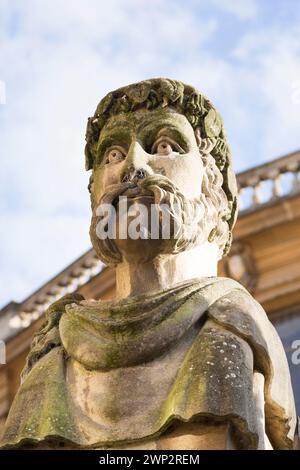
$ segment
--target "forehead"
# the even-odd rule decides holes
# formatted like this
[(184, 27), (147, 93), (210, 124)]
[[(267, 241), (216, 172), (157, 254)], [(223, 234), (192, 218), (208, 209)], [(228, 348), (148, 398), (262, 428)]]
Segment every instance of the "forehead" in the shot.
[(119, 132), (123, 134), (136, 135), (150, 133), (161, 128), (166, 127), (174, 128), (181, 132), (187, 136), (194, 136), (194, 130), (185, 116), (169, 108), (159, 108), (161, 109), (151, 110), (151, 111), (144, 109), (125, 114), (125, 113), (110, 117), (101, 131), (100, 138), (109, 134)]

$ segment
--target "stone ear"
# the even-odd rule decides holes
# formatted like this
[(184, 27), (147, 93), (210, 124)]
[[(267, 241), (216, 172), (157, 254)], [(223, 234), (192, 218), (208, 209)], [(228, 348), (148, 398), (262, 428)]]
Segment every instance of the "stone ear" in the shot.
[(213, 149), (215, 147), (217, 139), (215, 138), (202, 138), (201, 135), (200, 127), (196, 127), (195, 132), (194, 131), (196, 140), (200, 152), (205, 155), (209, 154)]
[(214, 241), (215, 238), (217, 233), (218, 227), (214, 227), (211, 231), (208, 237), (208, 242), (210, 242), (210, 243)]

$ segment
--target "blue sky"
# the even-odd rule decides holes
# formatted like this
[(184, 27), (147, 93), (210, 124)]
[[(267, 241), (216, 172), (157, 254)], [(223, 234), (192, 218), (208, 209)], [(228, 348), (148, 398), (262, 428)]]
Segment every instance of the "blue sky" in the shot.
[(12, 300), (20, 301), (90, 247), (88, 228), (90, 215), (87, 189), (88, 175), (84, 170), (84, 135), (87, 116), (92, 115), (100, 98), (111, 89), (146, 78), (162, 76), (178, 79), (194, 85), (213, 101), (223, 116), (237, 172), (300, 148), (300, 2), (296, 0), (150, 0), (111, 0), (107, 2), (95, 0), (0, 0), (0, 80), (6, 89), (6, 104), (0, 104), (1, 179), (0, 183), (1, 199), (0, 305)]

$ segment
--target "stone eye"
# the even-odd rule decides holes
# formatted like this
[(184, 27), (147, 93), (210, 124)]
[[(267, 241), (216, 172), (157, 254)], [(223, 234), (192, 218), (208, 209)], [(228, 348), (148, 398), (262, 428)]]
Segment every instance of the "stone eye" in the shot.
[(174, 141), (168, 138), (162, 137), (155, 142), (152, 148), (151, 152), (152, 154), (163, 155), (170, 155), (172, 152), (183, 153), (183, 149)]
[(114, 147), (107, 152), (106, 155), (105, 163), (113, 163), (118, 162), (124, 159), (125, 158), (125, 154), (122, 149), (118, 147)]
[(156, 153), (162, 155), (166, 155), (170, 154), (174, 150), (172, 146), (168, 141), (164, 140), (165, 141), (162, 141), (158, 144), (156, 149)]

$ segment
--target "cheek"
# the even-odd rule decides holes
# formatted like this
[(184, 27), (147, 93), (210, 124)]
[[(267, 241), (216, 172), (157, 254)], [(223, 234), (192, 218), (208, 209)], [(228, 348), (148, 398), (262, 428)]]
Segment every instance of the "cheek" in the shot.
[(105, 192), (107, 187), (111, 185), (116, 184), (120, 182), (120, 172), (122, 165), (122, 163), (118, 164), (115, 164), (104, 166), (94, 171), (94, 175), (93, 192), (95, 200), (98, 201), (102, 196)]
[(203, 175), (203, 165), (200, 154), (192, 154), (179, 155), (174, 158), (164, 157), (158, 157), (154, 163), (153, 161), (153, 167), (156, 172), (164, 174), (167, 177), (174, 183), (187, 198), (195, 198), (200, 196), (202, 191), (201, 191)]

